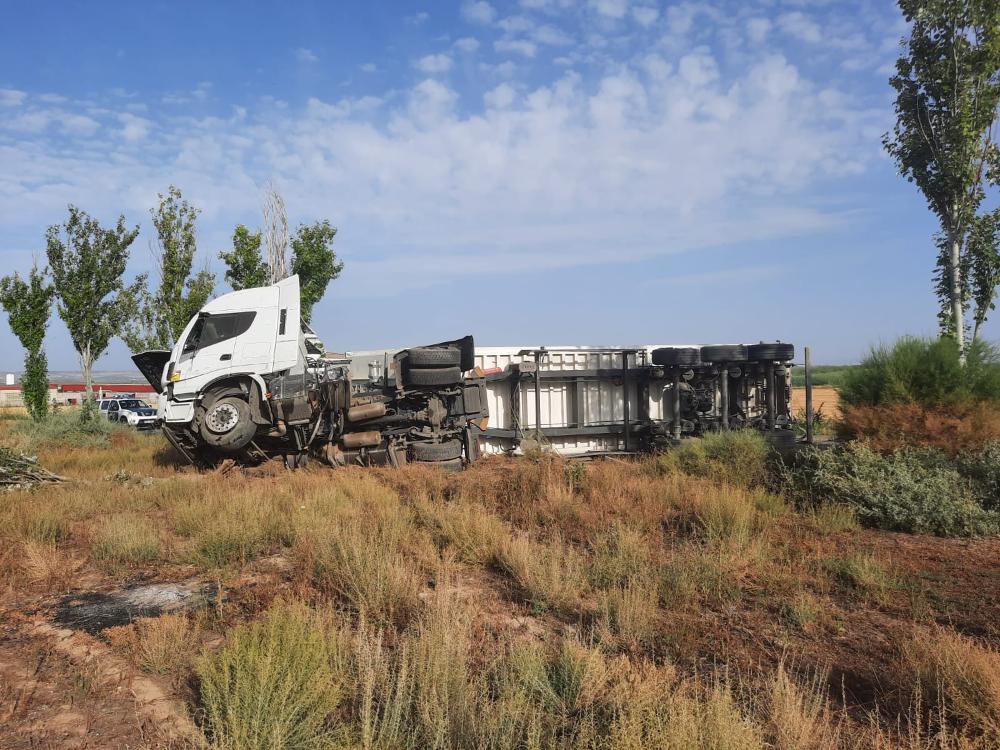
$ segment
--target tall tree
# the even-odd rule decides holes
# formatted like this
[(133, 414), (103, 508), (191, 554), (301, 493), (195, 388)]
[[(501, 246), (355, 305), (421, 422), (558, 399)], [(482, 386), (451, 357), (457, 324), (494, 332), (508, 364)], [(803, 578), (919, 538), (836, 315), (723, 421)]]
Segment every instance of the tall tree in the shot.
[(300, 276), (300, 308), (302, 318), (307, 322), (311, 321), (312, 308), (324, 295), (329, 283), (340, 275), (343, 269), (343, 263), (338, 261), (333, 246), (333, 241), (337, 231), (327, 220), (310, 225), (299, 225), (295, 238), (291, 241), (292, 251), (291, 272)]
[(58, 304), (57, 309), (68, 330), (81, 364), (88, 403), (93, 401), (93, 364), (106, 350), (112, 337), (121, 333), (129, 310), (127, 300), (129, 293), (125, 288), (123, 279), (129, 255), (129, 249), (139, 232), (139, 227), (126, 228), (124, 216), (120, 216), (115, 226), (107, 229), (77, 207), (70, 205), (68, 218), (62, 226), (54, 225), (47, 230), (47, 256)]
[(943, 333), (955, 337), (962, 351), (965, 347), (965, 314), (969, 297), (965, 275), (972, 267), (967, 245), (968, 235), (985, 196), (984, 181), (997, 164), (998, 153), (992, 137), (1000, 94), (1000, 6), (996, 0), (899, 0), (899, 6), (911, 29), (904, 55), (897, 60), (896, 73), (889, 81), (897, 94), (895, 102), (896, 124), (892, 133), (884, 135), (883, 144), (896, 163), (901, 174), (918, 186), (940, 223), (937, 289), (942, 306), (941, 318)]
[(45, 417), (48, 407), (48, 382), (47, 359), (43, 349), (43, 342), (50, 314), (54, 289), (46, 280), (44, 272), (35, 263), (26, 282), (16, 273), (0, 278), (0, 304), (6, 310), (11, 328), (26, 350), (25, 367), (22, 379), (22, 392), (25, 404), (31, 417), (36, 421)]
[(995, 300), (998, 286), (1000, 286), (1000, 208), (975, 217), (969, 232), (967, 243), (969, 294), (974, 304), (973, 325), (973, 343), (979, 338), (982, 326), (991, 311), (995, 310)]
[(264, 242), (268, 272), (268, 283), (273, 284), (289, 276), (288, 255), (289, 237), (287, 216), (283, 198), (273, 183), (269, 183), (265, 188), (263, 209), (264, 221)]
[(154, 253), (159, 275), (159, 282), (155, 293), (150, 291), (148, 274), (141, 274), (134, 285), (135, 293), (126, 296), (129, 309), (129, 320), (122, 337), (133, 352), (151, 349), (170, 349), (192, 316), (204, 305), (214, 288), (215, 277), (206, 268), (192, 277), (191, 272), (197, 248), (196, 235), (196, 220), (201, 211), (183, 198), (180, 190), (171, 184), (166, 195), (158, 194), (159, 203), (150, 212), (156, 235), (156, 249)]
[(233, 236), (233, 250), (220, 252), (219, 257), (228, 266), (224, 277), (234, 291), (263, 286), (269, 284), (269, 270), (267, 264), (262, 260), (260, 252), (261, 240), (261, 232), (252, 232), (244, 225), (240, 224), (235, 228)]

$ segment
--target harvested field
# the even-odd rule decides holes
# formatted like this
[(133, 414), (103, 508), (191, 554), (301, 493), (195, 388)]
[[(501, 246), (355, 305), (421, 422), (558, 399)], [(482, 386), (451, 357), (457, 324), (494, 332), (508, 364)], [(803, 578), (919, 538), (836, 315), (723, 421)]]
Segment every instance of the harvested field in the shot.
[[(851, 519), (797, 510), (763, 488), (690, 475), (657, 458), (572, 463), (555, 458), (490, 459), (454, 476), (416, 465), (399, 470), (325, 469), (203, 473), (179, 469), (160, 438), (123, 434), (106, 446), (42, 450), (40, 461), (73, 481), (0, 495), (0, 746), (66, 748), (273, 747), (258, 732), (277, 732), (289, 747), (477, 747), (995, 748), (1000, 707), (990, 691), (999, 678), (1000, 539), (953, 540), (858, 529)], [(281, 710), (256, 715), (246, 692), (267, 689)]]
[[(830, 417), (838, 417), (840, 410), (840, 401), (839, 394), (836, 388), (831, 386), (813, 386), (813, 400), (814, 408), (817, 412), (821, 410), (824, 415)], [(791, 406), (793, 413), (797, 414), (805, 409), (805, 388), (801, 386), (795, 386), (792, 390)]]

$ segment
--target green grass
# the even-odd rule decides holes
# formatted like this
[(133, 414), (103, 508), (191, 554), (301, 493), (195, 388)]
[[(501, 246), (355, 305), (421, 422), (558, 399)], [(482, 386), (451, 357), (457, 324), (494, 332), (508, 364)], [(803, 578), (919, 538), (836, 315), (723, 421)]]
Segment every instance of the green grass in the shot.
[[(841, 387), (851, 371), (858, 366), (855, 365), (823, 365), (811, 367), (813, 386)], [(794, 387), (805, 387), (805, 367), (794, 367), (792, 371), (792, 382)]]

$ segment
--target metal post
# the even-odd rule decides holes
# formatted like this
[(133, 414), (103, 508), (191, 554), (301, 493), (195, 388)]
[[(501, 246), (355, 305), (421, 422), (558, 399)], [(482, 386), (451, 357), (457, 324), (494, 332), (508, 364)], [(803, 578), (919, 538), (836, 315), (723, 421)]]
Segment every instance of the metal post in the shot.
[(543, 435), (542, 430), (541, 403), (540, 380), (540, 361), (543, 353), (540, 350), (535, 353), (535, 362), (536, 366), (534, 376), (535, 396), (536, 422), (536, 440), (541, 444)]
[(814, 439), (813, 431), (814, 425), (812, 376), (811, 363), (811, 349), (807, 345), (804, 349), (805, 391), (806, 425), (806, 442), (813, 445)]
[(674, 439), (679, 441), (681, 437), (681, 400), (680, 396), (681, 370), (679, 366), (674, 366), (673, 391), (672, 397), (673, 417), (673, 435)]
[(627, 453), (630, 448), (630, 443), (629, 434), (630, 430), (629, 379), (629, 375), (628, 351), (621, 351), (622, 360), (623, 382), (622, 386), (623, 392), (623, 421), (624, 449)]
[(719, 383), (720, 389), (720, 426), (722, 430), (729, 430), (729, 387), (728, 366), (722, 364), (719, 375), (720, 379)]
[(769, 430), (773, 430), (775, 426), (776, 398), (775, 389), (775, 384), (774, 361), (769, 361), (765, 363), (766, 395), (766, 412), (767, 426)]

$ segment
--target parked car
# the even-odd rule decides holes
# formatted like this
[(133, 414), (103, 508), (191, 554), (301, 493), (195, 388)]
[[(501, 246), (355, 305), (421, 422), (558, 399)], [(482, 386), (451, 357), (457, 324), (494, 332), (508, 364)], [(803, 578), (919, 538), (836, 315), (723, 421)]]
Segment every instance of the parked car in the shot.
[(112, 398), (100, 400), (99, 405), (100, 412), (110, 421), (124, 423), (139, 430), (154, 429), (159, 428), (159, 420), (157, 416), (157, 410), (141, 399), (131, 398)]

